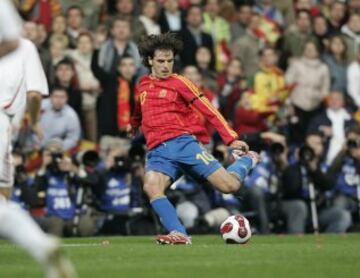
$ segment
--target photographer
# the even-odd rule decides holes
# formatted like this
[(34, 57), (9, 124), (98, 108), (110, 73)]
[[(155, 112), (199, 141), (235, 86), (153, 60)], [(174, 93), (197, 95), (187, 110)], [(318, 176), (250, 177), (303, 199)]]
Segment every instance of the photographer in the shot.
[(347, 131), (346, 136), (346, 144), (344, 148), (334, 160), (328, 171), (330, 177), (336, 184), (335, 189), (334, 206), (338, 208), (344, 209), (354, 214), (357, 210), (360, 200), (357, 190), (359, 190), (360, 182), (360, 126), (359, 124), (351, 126)]
[(265, 234), (270, 233), (270, 219), (276, 218), (276, 214), (278, 190), (281, 180), (281, 173), (287, 166), (288, 162), (287, 157), (287, 148), (285, 138), (280, 135), (278, 137), (274, 137), (268, 146), (266, 151), (261, 151), (261, 161), (253, 170), (245, 180), (246, 187), (243, 190), (244, 198), (250, 207), (250, 209), (257, 213), (258, 227), (260, 233)]
[(45, 196), (42, 200), (45, 206), (46, 213), (45, 224), (45, 228), (48, 232), (61, 237), (66, 229), (66, 232), (72, 228), (72, 220), (75, 214), (74, 195), (74, 187), (72, 183), (73, 165), (70, 158), (65, 156), (64, 154), (61, 140), (55, 139), (51, 139), (47, 144), (43, 152), (43, 163), (41, 168), (36, 175), (34, 183), (37, 187), (39, 196)]
[(321, 166), (324, 154), (324, 146), (321, 134), (317, 133), (311, 133), (306, 136), (306, 144), (299, 149), (298, 158), (296, 162), (286, 168), (283, 175), (281, 192), (282, 196), (281, 209), (286, 219), (288, 233), (305, 233), (309, 213), (310, 189), (312, 183), (317, 191), (315, 212), (318, 217), (319, 222), (313, 213), (312, 216), (314, 230), (317, 230), (318, 224), (323, 231), (331, 233), (336, 233), (345, 232), (350, 225), (350, 215), (344, 210), (333, 207), (328, 207), (326, 203), (326, 191), (332, 189), (333, 183), (323, 171)]

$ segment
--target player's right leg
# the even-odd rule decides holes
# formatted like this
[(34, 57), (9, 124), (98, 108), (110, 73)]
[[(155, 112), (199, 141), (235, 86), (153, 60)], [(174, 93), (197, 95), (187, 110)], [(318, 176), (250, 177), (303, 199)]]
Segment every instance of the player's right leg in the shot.
[(60, 251), (60, 243), (55, 239), (45, 234), (36, 224), (32, 219), (29, 214), (24, 211), (16, 204), (8, 200), (11, 194), (13, 179), (13, 174), (11, 162), (10, 127), (10, 121), (8, 116), (0, 113), (0, 201), (0, 236), (9, 239), (23, 248), (35, 259), (45, 267), (47, 272), (47, 277), (58, 277), (67, 278), (76, 277), (75, 272), (70, 262), (64, 257)]

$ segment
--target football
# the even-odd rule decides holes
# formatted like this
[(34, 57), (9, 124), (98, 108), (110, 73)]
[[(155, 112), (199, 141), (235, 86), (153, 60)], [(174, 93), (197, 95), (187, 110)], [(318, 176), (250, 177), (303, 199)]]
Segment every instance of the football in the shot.
[(220, 232), (222, 236), (222, 237), (226, 243), (244, 244), (246, 243), (250, 240), (251, 236), (251, 230), (249, 222), (247, 218), (242, 215), (238, 214), (240, 215), (234, 215), (229, 217), (224, 221), (220, 227)]

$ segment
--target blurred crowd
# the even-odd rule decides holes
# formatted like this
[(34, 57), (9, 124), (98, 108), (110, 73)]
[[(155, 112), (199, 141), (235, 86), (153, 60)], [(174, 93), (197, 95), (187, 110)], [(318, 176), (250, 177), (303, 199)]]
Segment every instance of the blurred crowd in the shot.
[[(235, 195), (217, 193), (202, 181), (183, 177), (172, 185), (167, 192), (186, 228), (195, 233), (214, 232), (228, 215), (241, 212), (249, 218), (255, 231), (261, 233), (344, 232), (355, 229), (359, 223), (360, 205), (360, 0), (295, 0), (291, 1), (263, 0), (254, 1), (226, 0), (14, 0), (24, 20), (23, 35), (36, 45), (49, 83), (50, 96), (42, 102), (41, 125), (43, 133), (40, 137), (29, 126), (27, 117), (16, 119), (14, 143), (15, 183), (13, 197), (24, 209), (28, 210), (46, 231), (62, 236), (86, 236), (100, 234), (152, 234), (159, 231), (160, 225), (152, 212), (142, 191), (145, 157), (144, 139), (140, 134), (131, 140), (126, 131), (134, 104), (134, 89), (139, 78), (147, 73), (137, 49), (137, 43), (142, 36), (174, 31), (183, 39), (185, 47), (176, 59), (176, 70), (194, 82), (221, 112), (240, 137), (261, 154), (262, 160), (247, 178), (239, 194)], [(234, 159), (204, 117), (203, 122), (213, 139), (208, 147), (225, 167)]]

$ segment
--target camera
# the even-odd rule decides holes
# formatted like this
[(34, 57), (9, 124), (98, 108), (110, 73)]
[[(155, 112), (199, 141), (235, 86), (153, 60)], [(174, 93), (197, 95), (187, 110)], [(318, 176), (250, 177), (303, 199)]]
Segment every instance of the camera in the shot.
[(111, 168), (110, 170), (115, 173), (116, 173), (120, 174), (125, 173), (129, 171), (129, 167), (128, 162), (125, 157), (121, 156), (115, 156), (114, 159), (114, 164)]
[(51, 156), (51, 162), (48, 167), (49, 170), (55, 173), (60, 173), (61, 171), (59, 167), (59, 164), (63, 158), (63, 153), (58, 152), (54, 152), (50, 154)]
[(307, 145), (303, 145), (299, 150), (299, 154), (300, 162), (305, 163), (311, 162), (315, 157), (316, 156), (314, 151), (311, 147)]
[(271, 153), (276, 156), (278, 156), (282, 154), (285, 150), (285, 148), (283, 144), (275, 142), (276, 143), (272, 143), (269, 148), (270, 152)]
[(360, 139), (348, 139), (347, 141), (347, 145), (348, 149), (353, 149), (360, 148)]
[(95, 151), (90, 150), (85, 152), (84, 152), (81, 157), (80, 162), (86, 167), (95, 168), (98, 164), (100, 160), (100, 158), (97, 152)]

